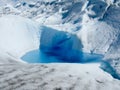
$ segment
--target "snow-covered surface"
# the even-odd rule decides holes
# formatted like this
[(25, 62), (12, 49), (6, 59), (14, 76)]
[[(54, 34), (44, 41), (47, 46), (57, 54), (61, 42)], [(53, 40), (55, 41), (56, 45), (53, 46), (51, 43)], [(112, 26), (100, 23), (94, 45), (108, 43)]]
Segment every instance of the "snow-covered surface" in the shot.
[(16, 16), (5, 16), (1, 18), (0, 19), (0, 27), (1, 25), (0, 34), (0, 47), (3, 51), (4, 49), (4, 52), (9, 53), (13, 56), (15, 57), (19, 57), (23, 54), (21, 53), (25, 53), (27, 51), (33, 49), (31, 50), (38, 48), (39, 46), (39, 38), (40, 34), (39, 36), (40, 33), (39, 32), (40, 26), (36, 23), (32, 21), (31, 20)]
[(9, 65), (3, 64), (0, 65), (0, 84), (1, 82), (0, 89), (3, 90), (119, 90), (120, 86), (120, 81), (112, 78), (110, 75), (103, 71), (99, 68), (99, 64), (64, 64), (60, 64), (54, 63), (56, 64), (50, 64), (46, 65), (36, 64), (14, 64)]
[[(45, 90), (54, 90), (53, 88), (57, 88), (55, 90), (60, 90), (61, 86), (65, 90), (96, 90), (96, 88), (102, 90), (119, 90), (120, 86), (120, 81), (113, 78), (107, 73), (101, 70), (98, 64), (52, 64), (44, 65), (36, 64), (38, 65), (26, 64), (19, 58), (27, 52), (40, 48), (44, 45), (48, 52), (55, 44), (59, 46), (64, 48), (63, 49), (67, 48), (67, 51), (74, 49), (80, 50), (81, 52), (85, 52), (103, 54), (105, 59), (117, 73), (120, 76), (120, 34), (120, 0), (42, 0), (44, 1), (36, 0), (0, 0), (0, 58), (0, 83), (1, 81), (0, 89), (4, 90), (14, 89), (18, 90), (25, 89), (39, 89), (38, 88)], [(72, 40), (72, 44), (70, 40), (67, 39), (71, 38), (71, 35), (75, 35), (77, 38)], [(60, 32), (64, 32), (64, 34), (60, 34)], [(62, 44), (58, 45), (60, 44), (62, 40)], [(52, 28), (45, 27), (47, 26)], [(78, 43), (80, 39), (80, 43)], [(68, 74), (72, 74), (69, 76)], [(42, 68), (43, 70), (39, 69)], [(19, 82), (16, 84), (14, 83)], [(73, 75), (73, 77), (70, 76)], [(8, 76), (8, 78), (5, 77)]]

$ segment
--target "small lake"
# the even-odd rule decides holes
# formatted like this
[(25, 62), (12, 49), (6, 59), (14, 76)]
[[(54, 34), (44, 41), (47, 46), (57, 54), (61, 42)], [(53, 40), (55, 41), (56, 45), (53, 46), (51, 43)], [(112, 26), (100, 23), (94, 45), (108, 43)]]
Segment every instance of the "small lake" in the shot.
[(101, 63), (101, 64), (100, 68), (106, 72), (110, 73), (114, 78), (119, 79), (120, 79), (120, 77), (116, 72), (112, 66), (106, 61), (104, 61), (102, 60), (103, 56), (103, 55), (96, 54), (84, 53), (71, 51), (67, 56), (67, 53), (65, 52), (63, 53), (62, 51), (62, 53), (59, 57), (58, 55), (51, 53), (53, 54), (49, 53), (45, 53), (40, 50), (34, 50), (32, 51), (31, 51), (27, 53), (22, 57), (20, 58), (24, 61), (30, 63)]
[(32, 51), (31, 51), (27, 53), (22, 57), (20, 58), (24, 61), (30, 63), (56, 63), (54, 62), (58, 63), (56, 62), (61, 63), (85, 63), (96, 62), (100, 62), (103, 56), (98, 54), (92, 54), (86, 53), (76, 52), (72, 51), (67, 54), (66, 52), (63, 53), (62, 51), (59, 57), (58, 55), (51, 53), (45, 53), (40, 50), (34, 50)]

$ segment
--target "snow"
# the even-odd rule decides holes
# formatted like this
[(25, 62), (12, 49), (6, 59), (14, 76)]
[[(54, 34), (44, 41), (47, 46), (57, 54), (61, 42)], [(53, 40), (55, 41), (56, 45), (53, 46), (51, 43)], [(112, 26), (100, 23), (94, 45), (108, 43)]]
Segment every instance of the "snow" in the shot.
[[(103, 71), (99, 68), (99, 64), (64, 64), (59, 64), (56, 63), (52, 64), (43, 65), (39, 64), (24, 64), (22, 65), (18, 64), (6, 65), (2, 64), (0, 67), (1, 75), (0, 84), (1, 82), (0, 89), (8, 90), (10, 89), (19, 90), (28, 89), (33, 90), (37, 89), (44, 90), (56, 90), (60, 89), (65, 90), (69, 89), (76, 90), (97, 90), (95, 89), (104, 90), (119, 90), (120, 86), (119, 87), (120, 82), (117, 80), (112, 78), (110, 75)], [(7, 70), (3, 70), (3, 68), (5, 69)]]
[(32, 21), (31, 20), (16, 16), (5, 16), (1, 18), (0, 19), (0, 27), (1, 25), (0, 34), (0, 48), (1, 48), (6, 52), (10, 53), (15, 57), (19, 57), (23, 54), (22, 53), (28, 52), (26, 51), (31, 50), (38, 48), (39, 46), (39, 35), (37, 34), (40, 34), (40, 26), (36, 23)]
[[(100, 65), (99, 63), (83, 64), (66, 64), (68, 63), (60, 64), (56, 63), (52, 64), (31, 64), (23, 63), (20, 58), (21, 54), (29, 51), (35, 49), (37, 49), (42, 46), (40, 45), (47, 46), (42, 49), (47, 49), (47, 53), (53, 47), (57, 45), (62, 48), (72, 53), (71, 49), (75, 50), (73, 49), (81, 50), (81, 42), (80, 45), (76, 44), (79, 39), (74, 37), (74, 34), (65, 32), (66, 31), (61, 31), (53, 29), (48, 27), (42, 26), (28, 19), (16, 16), (10, 16), (12, 15), (8, 16), (5, 16), (0, 18), (0, 22), (1, 28), (0, 33), (1, 31), (0, 40), (0, 47), (3, 52), (0, 53), (0, 58), (2, 59), (0, 65), (0, 72), (1, 70), (0, 76), (0, 80), (1, 84), (0, 89), (4, 89), (6, 90), (13, 89), (17, 90), (22, 89), (29, 89), (33, 90), (34, 89), (38, 89), (51, 90), (59, 88), (67, 89), (69, 88), (73, 88), (73, 90), (79, 90), (77, 89), (86, 90), (95, 90), (99, 87), (100, 90), (104, 90), (108, 89), (111, 90), (115, 89), (118, 90), (119, 88), (119, 80), (114, 79), (111, 75), (105, 72), (101, 69), (100, 70)], [(114, 82), (115, 86), (112, 86)], [(60, 41), (62, 44), (59, 45)], [(65, 40), (70, 40), (71, 41), (67, 41)], [(42, 81), (41, 83), (41, 79), (42, 77)], [(4, 71), (2, 70), (7, 69)], [(6, 77), (7, 74), (7, 79)]]
[(62, 22), (61, 17), (62, 19), (62, 16), (58, 14), (55, 14), (51, 16), (46, 19), (45, 24), (50, 25), (60, 24)]
[[(97, 53), (103, 53), (107, 52), (110, 46), (110, 45), (116, 37), (115, 37), (114, 33), (115, 35), (116, 31), (112, 31), (115, 29), (104, 22), (101, 22), (94, 20), (91, 22), (87, 15), (85, 15), (82, 23), (83, 27), (82, 28), (80, 32), (79, 30), (78, 37), (79, 37), (81, 38), (84, 48), (83, 47), (84, 51), (89, 52), (92, 50)], [(87, 21), (89, 22), (86, 22)]]
[[(14, 90), (28, 89), (59, 90), (63, 89), (64, 90), (70, 89), (75, 90), (97, 90), (95, 89), (104, 90), (119, 90), (120, 86), (120, 81), (112, 77), (111, 75), (99, 68), (100, 64), (62, 64), (58, 63), (50, 64), (29, 64), (24, 62), (20, 58), (28, 52), (42, 48), (43, 51), (55, 53), (56, 54), (55, 50), (51, 50), (57, 46), (62, 49), (62, 54), (60, 54), (61, 52), (57, 52), (57, 54), (64, 55), (68, 56), (74, 54), (70, 51), (78, 50), (83, 52), (92, 53), (103, 54), (105, 60), (116, 73), (119, 77), (120, 75), (120, 44), (119, 40), (120, 36), (120, 24), (119, 26), (120, 20), (120, 1), (118, 0), (73, 0), (46, 0), (42, 1), (36, 0), (1, 0), (0, 3), (0, 46), (0, 84), (1, 82), (0, 89), (4, 90), (16, 89)], [(85, 56), (84, 59), (91, 60), (89, 59)], [(27, 3), (24, 6), (23, 3)], [(66, 54), (69, 53), (69, 55)]]

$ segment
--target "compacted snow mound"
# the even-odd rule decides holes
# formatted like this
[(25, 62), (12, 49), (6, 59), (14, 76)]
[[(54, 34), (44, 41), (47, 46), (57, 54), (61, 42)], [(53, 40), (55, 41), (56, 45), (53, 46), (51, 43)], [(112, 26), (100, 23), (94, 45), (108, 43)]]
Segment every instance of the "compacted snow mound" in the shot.
[(35, 48), (39, 47), (39, 30), (40, 26), (36, 23), (32, 21), (31, 20), (16, 16), (3, 16), (5, 17), (1, 17), (0, 20), (0, 47), (1, 48), (6, 52), (10, 53), (14, 56), (16, 57), (20, 56), (20, 54), (24, 53), (29, 50)]

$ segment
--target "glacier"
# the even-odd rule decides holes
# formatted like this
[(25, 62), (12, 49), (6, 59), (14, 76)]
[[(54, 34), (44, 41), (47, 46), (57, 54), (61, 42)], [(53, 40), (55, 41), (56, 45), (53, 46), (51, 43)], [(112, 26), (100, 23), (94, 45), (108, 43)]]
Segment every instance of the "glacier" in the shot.
[[(65, 90), (69, 89), (74, 90), (80, 90), (78, 89), (85, 90), (96, 90), (96, 87), (102, 90), (107, 90), (105, 89), (114, 90), (119, 90), (119, 83), (120, 73), (120, 53), (119, 55), (120, 49), (119, 43), (120, 31), (120, 24), (119, 26), (120, 20), (120, 0), (46, 0), (42, 1), (38, 0), (1, 0), (0, 3), (0, 54), (0, 77), (1, 75), (0, 81), (2, 84), (0, 87), (0, 89), (6, 89), (4, 90), (14, 89), (19, 90), (17, 85), (21, 87), (20, 89), (30, 89), (59, 90)], [(66, 75), (71, 74), (73, 75), (73, 79), (77, 77), (82, 78), (82, 82), (81, 79), (77, 81), (76, 79), (71, 81), (70, 77), (64, 76), (65, 72)], [(38, 63), (39, 58), (44, 61), (47, 60), (53, 63), (42, 64), (44, 63)], [(31, 79), (27, 82), (28, 78), (26, 75), (22, 78), (18, 76), (23, 76), (29, 73)], [(24, 55), (28, 55), (27, 58), (27, 62), (21, 59)], [(46, 77), (43, 79), (43, 83), (40, 83), (40, 77)], [(21, 80), (19, 85), (15, 84), (20, 78)], [(40, 70), (40, 73), (36, 71), (43, 67), (43, 71)], [(7, 75), (8, 73), (9, 77), (5, 79), (4, 75)], [(75, 82), (82, 83), (83, 87), (76, 83)], [(33, 64), (26, 63), (30, 61), (31, 59)], [(30, 82), (34, 82), (33, 88), (31, 85)], [(49, 83), (51, 79), (53, 79), (52, 84)], [(61, 80), (65, 83), (61, 84), (59, 80)], [(74, 74), (76, 73), (79, 75), (74, 77)], [(66, 61), (63, 63), (58, 60)], [(66, 78), (70, 84), (67, 84)], [(24, 84), (29, 82), (28, 86)], [(41, 75), (45, 71), (45, 75)], [(32, 72), (37, 72), (36, 75)], [(55, 74), (55, 79), (52, 78)], [(101, 60), (104, 62), (100, 64)], [(70, 63), (70, 62), (78, 62), (76, 63)], [(8, 70), (4, 71), (4, 69), (5, 68)], [(53, 71), (49, 68), (53, 68)], [(59, 75), (56, 73), (62, 73)], [(79, 60), (81, 62), (78, 64)], [(18, 67), (23, 67), (21, 69)], [(50, 76), (48, 75), (50, 71)], [(65, 64), (69, 62), (69, 63), (70, 64)], [(54, 74), (52, 77), (52, 73)], [(74, 82), (72, 85), (72, 81)], [(57, 83), (57, 85), (54, 84)]]

